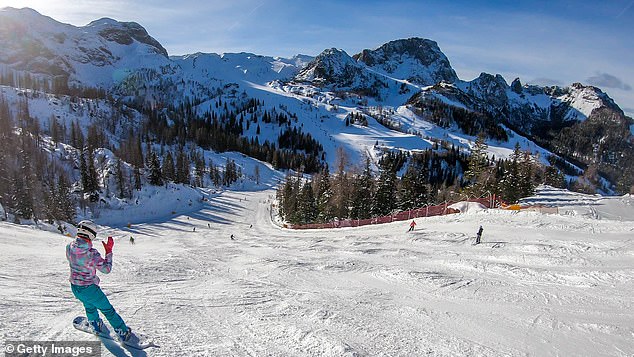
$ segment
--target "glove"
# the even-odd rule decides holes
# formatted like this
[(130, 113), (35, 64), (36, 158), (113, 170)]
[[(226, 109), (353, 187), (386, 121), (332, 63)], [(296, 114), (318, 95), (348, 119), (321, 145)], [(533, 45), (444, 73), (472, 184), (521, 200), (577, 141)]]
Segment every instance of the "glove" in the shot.
[(106, 254), (106, 255), (112, 253), (113, 248), (114, 244), (113, 238), (110, 236), (109, 235), (107, 242), (107, 243), (102, 241)]

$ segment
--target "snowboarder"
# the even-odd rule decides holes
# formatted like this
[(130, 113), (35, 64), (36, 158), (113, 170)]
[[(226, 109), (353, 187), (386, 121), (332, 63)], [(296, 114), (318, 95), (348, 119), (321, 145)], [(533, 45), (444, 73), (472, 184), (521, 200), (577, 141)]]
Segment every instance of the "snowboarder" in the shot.
[(134, 240), (133, 236), (130, 236), (129, 242), (131, 242), (129, 243), (133, 245), (135, 244), (135, 240)]
[(410, 227), (408, 231), (408, 232), (410, 231), (414, 231), (414, 229), (416, 225), (416, 224), (415, 220), (412, 220), (411, 224), (410, 222)]
[(483, 227), (481, 226), (480, 226), (476, 236), (476, 240), (475, 244), (479, 244), (481, 239), (481, 236), (483, 231)]
[(233, 239), (234, 241), (234, 236), (232, 233), (230, 237), (232, 241)]
[(99, 334), (104, 328), (103, 322), (99, 316), (98, 309), (105, 316), (115, 331), (118, 339), (122, 342), (128, 341), (133, 333), (115, 310), (99, 286), (99, 279), (96, 274), (96, 269), (107, 275), (112, 270), (113, 256), (112, 252), (114, 244), (112, 237), (108, 237), (107, 243), (102, 241), (105, 251), (105, 259), (101, 257), (100, 253), (93, 247), (92, 243), (97, 237), (97, 227), (92, 221), (84, 220), (77, 225), (77, 239), (66, 246), (66, 257), (69, 263), (71, 289), (75, 297), (83, 303), (88, 320), (95, 334)]

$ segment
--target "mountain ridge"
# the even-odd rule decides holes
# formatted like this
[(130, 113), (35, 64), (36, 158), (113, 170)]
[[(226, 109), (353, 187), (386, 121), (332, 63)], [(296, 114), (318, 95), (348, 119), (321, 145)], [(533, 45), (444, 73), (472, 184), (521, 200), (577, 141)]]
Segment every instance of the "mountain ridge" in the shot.
[[(44, 82), (65, 79), (67, 87), (80, 86), (101, 87), (141, 110), (147, 106), (165, 108), (193, 104), (192, 114), (200, 117), (219, 114), (218, 103), (228, 101), (232, 110), (238, 111), (249, 98), (270, 102), (269, 108), (294, 108), (304, 117), (298, 126), (324, 132), (320, 139), (350, 145), (338, 131), (347, 129), (336, 126), (325, 128), (318, 122), (311, 122), (313, 108), (328, 109), (315, 117), (323, 122), (325, 117), (342, 124), (349, 115), (361, 112), (391, 129), (404, 128), (411, 117), (399, 115), (412, 105), (423, 113), (438, 110), (449, 112), (457, 108), (477, 113), (483, 121), (458, 124), (451, 116), (431, 122), (452, 133), (457, 130), (468, 137), (480, 129), (496, 140), (507, 140), (517, 134), (548, 148), (556, 155), (563, 155), (584, 165), (598, 164), (613, 184), (616, 179), (613, 168), (622, 162), (602, 158), (615, 156), (611, 148), (584, 147), (571, 153), (558, 147), (557, 142), (564, 130), (577, 130), (594, 139), (614, 143), (609, 134), (600, 134), (600, 127), (591, 134), (581, 127), (589, 118), (592, 123), (603, 122), (606, 115), (619, 122), (619, 128), (632, 122), (609, 96), (596, 87), (573, 84), (567, 87), (544, 87), (523, 85), (518, 78), (509, 84), (501, 75), (484, 73), (470, 81), (460, 80), (436, 41), (416, 37), (391, 41), (373, 49), (366, 49), (351, 56), (341, 49), (330, 48), (315, 56), (297, 55), (289, 59), (246, 53), (200, 53), (172, 56), (138, 23), (102, 18), (80, 27), (60, 23), (33, 10), (0, 9), (0, 36), (0, 45), (7, 50), (0, 54), (0, 73), (4, 82), (13, 83), (26, 73)], [(265, 135), (243, 127), (242, 132), (250, 139), (264, 140)], [(393, 143), (394, 148), (408, 150), (416, 148), (405, 141)], [(27, 41), (15, 41), (15, 29), (19, 30)], [(326, 148), (328, 160), (333, 163), (335, 150)], [(267, 139), (275, 140), (275, 127), (270, 127)], [(620, 131), (626, 142), (631, 143), (631, 134)], [(463, 140), (453, 140), (454, 144), (469, 149)], [(358, 156), (372, 145), (356, 148)], [(426, 148), (430, 142), (423, 140), (416, 144)], [(284, 109), (286, 115), (293, 116), (299, 113)], [(378, 111), (372, 108), (388, 108), (388, 112)], [(418, 118), (429, 121), (430, 115)], [(436, 104), (443, 103), (443, 109)]]

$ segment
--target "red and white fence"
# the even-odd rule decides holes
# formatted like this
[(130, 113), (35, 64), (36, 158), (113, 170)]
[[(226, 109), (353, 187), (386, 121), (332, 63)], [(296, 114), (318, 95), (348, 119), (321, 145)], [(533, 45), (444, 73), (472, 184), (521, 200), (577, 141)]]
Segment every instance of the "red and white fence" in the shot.
[[(324, 223), (318, 223), (298, 225), (289, 225), (286, 227), (293, 229), (317, 229), (332, 228), (355, 227), (369, 225), (388, 223), (398, 221), (404, 221), (417, 218), (436, 216), (457, 213), (461, 211), (447, 207), (457, 202), (446, 202), (442, 204), (433, 206), (427, 206), (420, 208), (396, 213), (391, 215), (358, 220), (352, 219), (341, 220)], [(488, 208), (497, 207), (498, 202), (494, 196), (481, 198), (469, 199), (466, 201), (480, 203)]]

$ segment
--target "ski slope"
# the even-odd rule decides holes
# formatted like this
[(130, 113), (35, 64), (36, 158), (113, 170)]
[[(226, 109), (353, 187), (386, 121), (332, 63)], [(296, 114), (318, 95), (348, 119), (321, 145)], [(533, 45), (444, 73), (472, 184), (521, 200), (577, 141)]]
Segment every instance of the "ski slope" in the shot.
[[(289, 231), (272, 224), (269, 209), (274, 192), (232, 192), (215, 195), (199, 210), (181, 216), (118, 228), (104, 227), (100, 237), (115, 236), (113, 272), (101, 277), (101, 286), (127, 323), (134, 329), (155, 337), (161, 348), (146, 350), (148, 356), (632, 356), (634, 352), (634, 222), (576, 215), (544, 215), (534, 212), (471, 210), (465, 214), (418, 219), (416, 232), (406, 233), (409, 222), (337, 230)], [(64, 249), (69, 237), (0, 221), (0, 350), (7, 339), (60, 340), (90, 340), (95, 338), (74, 329), (70, 321), (84, 311), (69, 290)], [(564, 203), (569, 207), (587, 205), (584, 195), (568, 195)], [(110, 345), (105, 355), (142, 355)], [(484, 227), (483, 244), (474, 247), (471, 242), (480, 224)], [(543, 199), (557, 201), (553, 191)], [(135, 236), (136, 245), (128, 244), (129, 235)]]

